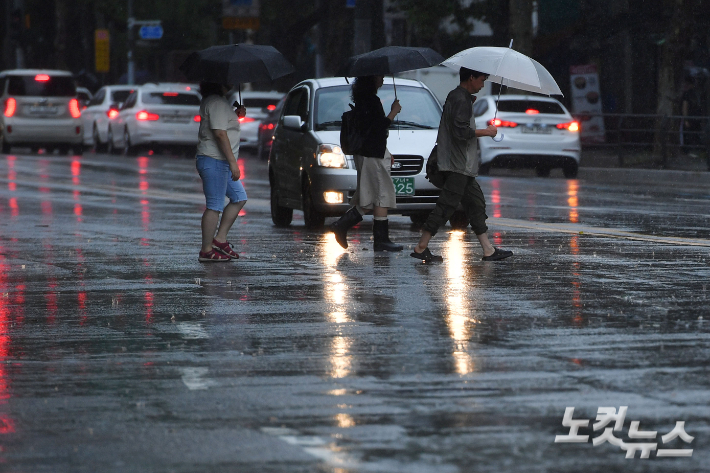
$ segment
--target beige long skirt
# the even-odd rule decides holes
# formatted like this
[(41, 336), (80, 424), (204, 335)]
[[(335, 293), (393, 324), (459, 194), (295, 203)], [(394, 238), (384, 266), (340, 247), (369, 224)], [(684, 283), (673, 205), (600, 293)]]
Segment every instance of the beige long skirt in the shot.
[(391, 167), (391, 155), (387, 149), (384, 159), (354, 155), (354, 159), (357, 171), (357, 189), (351, 200), (351, 204), (370, 210), (374, 207), (396, 208), (396, 202), (395, 189), (390, 175)]

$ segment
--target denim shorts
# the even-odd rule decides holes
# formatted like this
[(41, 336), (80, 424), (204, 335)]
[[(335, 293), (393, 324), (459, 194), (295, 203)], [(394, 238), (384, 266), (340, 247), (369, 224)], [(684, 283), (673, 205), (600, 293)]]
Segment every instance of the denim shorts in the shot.
[(203, 190), (206, 200), (206, 207), (211, 210), (221, 212), (225, 205), (224, 197), (228, 197), (231, 203), (239, 202), (247, 200), (247, 194), (242, 184), (241, 180), (233, 181), (231, 177), (231, 172), (229, 164), (226, 160), (220, 160), (199, 154), (196, 158), (196, 167), (203, 183)]

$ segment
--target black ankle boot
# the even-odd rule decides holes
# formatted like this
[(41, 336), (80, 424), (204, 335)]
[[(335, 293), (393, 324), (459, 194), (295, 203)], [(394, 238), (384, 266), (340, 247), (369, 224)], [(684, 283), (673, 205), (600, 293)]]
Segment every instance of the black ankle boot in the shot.
[(396, 244), (389, 240), (388, 224), (388, 220), (373, 220), (374, 251), (403, 251), (403, 246)]
[(330, 229), (334, 234), (336, 240), (341, 247), (345, 249), (348, 249), (347, 237), (347, 233), (350, 228), (364, 219), (362, 217), (355, 207), (352, 207), (337, 221), (330, 225)]

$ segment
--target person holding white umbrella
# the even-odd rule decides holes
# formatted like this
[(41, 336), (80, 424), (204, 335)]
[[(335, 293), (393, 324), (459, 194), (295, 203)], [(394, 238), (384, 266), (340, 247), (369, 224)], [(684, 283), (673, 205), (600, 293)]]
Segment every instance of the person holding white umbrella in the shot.
[(435, 208), (424, 223), (421, 237), (411, 256), (422, 260), (426, 263), (444, 261), (441, 256), (432, 254), (428, 247), (429, 240), (437, 233), (439, 228), (449, 220), (461, 202), (467, 217), (483, 249), (483, 261), (492, 261), (499, 260), (512, 256), (513, 252), (493, 247), (488, 238), (487, 233), (485, 206), (485, 198), (476, 180), (478, 166), (477, 147), (477, 137), (495, 137), (497, 133), (496, 127), (491, 125), (481, 130), (476, 129), (473, 114), (474, 94), (482, 89), (488, 74), (461, 67), (459, 73), (460, 85), (449, 93), (445, 102), (437, 138), (437, 155), (439, 171), (445, 179)]

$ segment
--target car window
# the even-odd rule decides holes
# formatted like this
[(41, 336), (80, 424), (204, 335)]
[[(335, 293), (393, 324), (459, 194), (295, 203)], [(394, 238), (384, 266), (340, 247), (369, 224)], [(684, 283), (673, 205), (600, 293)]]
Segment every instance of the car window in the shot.
[[(438, 128), (441, 115), (441, 110), (435, 98), (425, 88), (405, 86), (399, 86), (396, 91), (402, 109), (392, 126), (402, 126), (425, 129)], [(350, 86), (339, 86), (322, 88), (317, 91), (315, 102), (316, 129), (340, 128), (342, 114), (350, 108), (348, 104), (352, 103)], [(389, 113), (391, 104), (394, 100), (394, 90), (393, 86), (385, 85), (378, 92), (378, 96), (382, 102), (385, 113)]]
[(102, 104), (104, 100), (106, 93), (106, 89), (102, 88), (97, 93), (89, 102), (89, 106), (98, 105)]
[(479, 100), (474, 103), (474, 109), (473, 109), (475, 118), (476, 117), (478, 117), (482, 115), (486, 112), (487, 112), (489, 107), (488, 105), (488, 101), (486, 100)]
[(136, 103), (138, 94), (134, 91), (129, 95), (124, 104), (121, 108), (122, 110), (132, 108)]
[(8, 94), (16, 96), (31, 96), (54, 97), (72, 97), (76, 96), (76, 87), (72, 77), (66, 76), (53, 76), (45, 74), (37, 74), (26, 76), (8, 76)]
[(5, 91), (5, 85), (7, 81), (6, 77), (2, 77), (1, 79), (0, 77), (0, 95), (3, 95)]
[(181, 93), (175, 92), (167, 91), (165, 92), (156, 92), (144, 93), (142, 100), (144, 104), (151, 104), (174, 105), (178, 106), (181, 105), (200, 105), (200, 100), (198, 96), (194, 94)]
[(133, 91), (134, 90), (116, 90), (111, 93), (111, 102), (114, 103), (121, 103), (125, 102), (128, 97)]
[(306, 87), (302, 87), (290, 93), (284, 107), (284, 116), (291, 115), (299, 115), (303, 121), (307, 121), (308, 98), (307, 89)]
[(498, 103), (498, 110), (502, 112), (530, 113), (553, 114), (565, 114), (565, 112), (561, 106), (557, 103), (537, 100), (500, 100)]
[(279, 102), (280, 98), (249, 98), (243, 97), (243, 105), (246, 107), (265, 109), (271, 105), (275, 107), (278, 102)]

